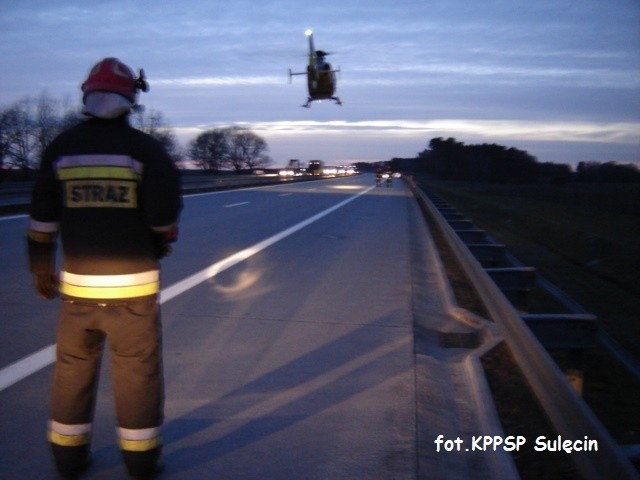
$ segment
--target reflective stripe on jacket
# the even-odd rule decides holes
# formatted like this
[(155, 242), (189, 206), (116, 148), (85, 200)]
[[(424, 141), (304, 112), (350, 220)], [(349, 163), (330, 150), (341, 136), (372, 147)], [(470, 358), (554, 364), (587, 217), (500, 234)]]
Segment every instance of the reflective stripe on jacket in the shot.
[(73, 297), (92, 299), (121, 299), (139, 297), (156, 294), (159, 290), (160, 280), (160, 274), (159, 270), (145, 272), (119, 275), (80, 275), (62, 271), (60, 277), (60, 293)]

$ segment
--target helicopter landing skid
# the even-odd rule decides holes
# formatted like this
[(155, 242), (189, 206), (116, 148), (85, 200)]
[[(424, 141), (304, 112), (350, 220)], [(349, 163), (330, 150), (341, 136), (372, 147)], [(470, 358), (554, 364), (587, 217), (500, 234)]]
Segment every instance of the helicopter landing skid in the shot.
[[(300, 106), (304, 108), (309, 108), (311, 107), (311, 103), (316, 99), (309, 97), (306, 103)], [(331, 101), (332, 100), (338, 105), (342, 106), (342, 102), (339, 97), (330, 97)]]

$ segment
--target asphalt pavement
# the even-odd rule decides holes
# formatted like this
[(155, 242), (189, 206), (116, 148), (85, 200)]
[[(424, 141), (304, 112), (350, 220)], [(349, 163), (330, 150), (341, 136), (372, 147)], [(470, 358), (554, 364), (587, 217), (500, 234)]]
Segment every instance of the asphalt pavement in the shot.
[[(399, 179), (389, 188), (375, 186), (371, 175), (206, 194), (186, 197), (179, 241), (172, 256), (163, 262), (162, 295), (166, 394), (163, 479), (333, 479), (401, 479), (516, 478), (511, 460), (498, 452), (436, 451), (437, 436), (449, 439), (501, 434), (477, 361), (491, 328), (456, 308), (424, 220), (408, 188)], [(6, 280), (0, 287), (0, 360), (3, 374), (17, 375), (16, 382), (0, 391), (0, 478), (15, 479), (55, 478), (45, 438), (51, 363), (23, 377), (10, 366), (53, 344), (57, 303), (35, 299), (24, 256), (24, 216), (0, 220), (0, 271)], [(93, 462), (86, 479), (126, 479), (116, 444), (108, 355), (104, 359), (93, 434)], [(461, 348), (457, 340), (478, 339), (479, 348)]]

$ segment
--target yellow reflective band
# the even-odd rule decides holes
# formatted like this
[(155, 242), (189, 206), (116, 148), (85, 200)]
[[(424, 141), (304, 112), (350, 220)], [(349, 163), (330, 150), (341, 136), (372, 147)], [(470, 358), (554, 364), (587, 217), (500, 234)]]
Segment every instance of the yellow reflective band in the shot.
[(79, 298), (102, 299), (118, 299), (140, 297), (155, 294), (159, 291), (160, 287), (159, 281), (152, 282), (145, 284), (129, 286), (103, 287), (95, 287), (74, 285), (61, 281), (60, 284), (60, 293)]
[(67, 180), (86, 179), (111, 179), (134, 180), (139, 180), (141, 176), (130, 168), (129, 167), (107, 166), (77, 166), (79, 167), (65, 168), (58, 169), (58, 178), (63, 181)]
[(51, 443), (61, 446), (66, 447), (75, 447), (84, 445), (88, 444), (89, 438), (89, 434), (75, 435), (63, 435), (59, 433), (53, 431), (49, 431), (48, 438)]
[(118, 299), (140, 297), (156, 294), (160, 288), (160, 274), (158, 270), (116, 275), (83, 275), (62, 271), (60, 275), (60, 293), (79, 298), (102, 299)]
[(41, 243), (50, 243), (54, 241), (58, 232), (41, 232), (30, 229), (28, 229), (27, 234), (28, 238), (36, 242)]
[(119, 442), (120, 448), (123, 450), (135, 452), (142, 452), (152, 450), (162, 445), (162, 436), (157, 436), (151, 439), (141, 440), (132, 440), (120, 439)]
[(61, 277), (61, 281), (78, 286), (95, 287), (117, 287), (146, 284), (159, 281), (160, 275), (159, 270), (152, 270), (148, 271), (127, 274), (111, 275), (90, 275), (76, 274), (65, 271), (60, 272)]

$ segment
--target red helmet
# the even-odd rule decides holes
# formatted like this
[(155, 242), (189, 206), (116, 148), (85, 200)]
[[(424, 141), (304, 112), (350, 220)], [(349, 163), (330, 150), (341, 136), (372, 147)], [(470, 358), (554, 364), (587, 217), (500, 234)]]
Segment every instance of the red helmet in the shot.
[(148, 91), (148, 87), (144, 78), (144, 72), (140, 69), (140, 75), (137, 79), (133, 72), (128, 66), (121, 62), (116, 58), (105, 58), (93, 67), (81, 88), (85, 96), (89, 93), (96, 91), (104, 91), (116, 93), (122, 95), (133, 103), (136, 101), (136, 94), (138, 90)]

